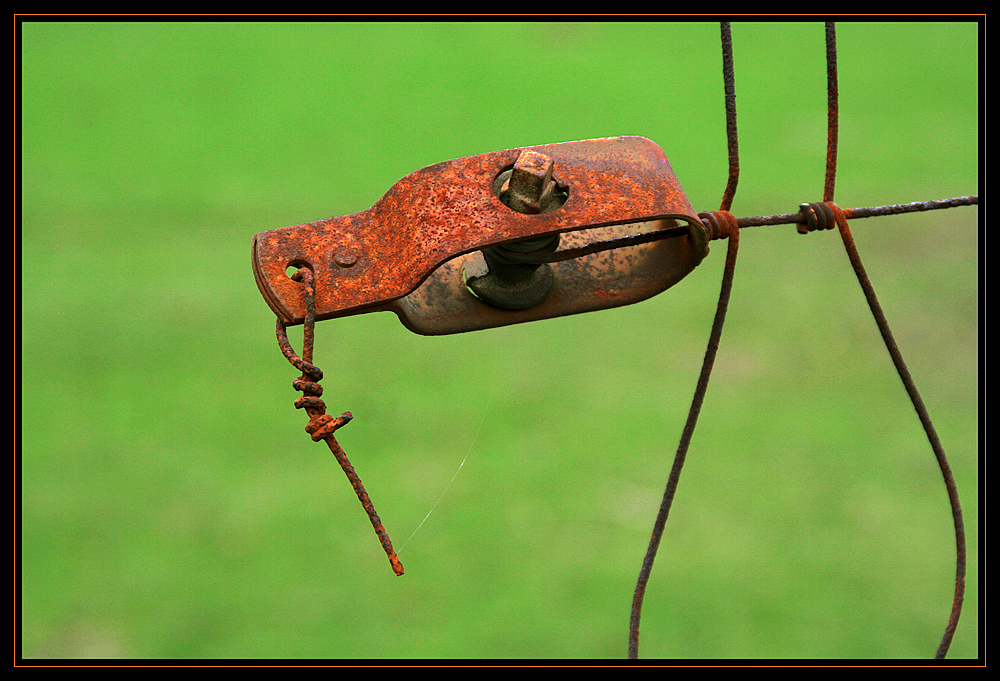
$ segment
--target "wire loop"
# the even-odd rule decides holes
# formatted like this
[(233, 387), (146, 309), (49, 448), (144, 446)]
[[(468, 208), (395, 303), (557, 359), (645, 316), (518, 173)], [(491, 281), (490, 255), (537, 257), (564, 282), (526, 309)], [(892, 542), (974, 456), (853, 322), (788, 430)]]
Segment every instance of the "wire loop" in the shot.
[(836, 204), (831, 201), (814, 203), (802, 203), (799, 214), (805, 221), (797, 223), (798, 234), (806, 234), (813, 231), (833, 229), (837, 227), (837, 218), (834, 209), (840, 211)]
[(703, 212), (698, 214), (698, 217), (702, 219), (702, 224), (706, 226), (710, 240), (723, 239), (728, 238), (739, 227), (737, 219), (733, 214), (725, 210)]

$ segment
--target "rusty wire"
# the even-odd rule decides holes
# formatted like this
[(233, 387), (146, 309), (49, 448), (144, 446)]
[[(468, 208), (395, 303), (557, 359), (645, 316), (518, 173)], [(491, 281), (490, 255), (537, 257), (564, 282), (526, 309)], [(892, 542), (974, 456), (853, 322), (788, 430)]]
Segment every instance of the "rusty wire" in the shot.
[(849, 259), (890, 356), (923, 427), (942, 474), (951, 507), (956, 543), (956, 573), (953, 603), (942, 639), (934, 657), (941, 660), (947, 655), (959, 620), (964, 600), (966, 573), (966, 554), (964, 522), (956, 484), (948, 459), (918, 390), (892, 334), (887, 320), (863, 265), (844, 213), (833, 201), (825, 204), (832, 210)]
[(637, 659), (641, 610), (648, 581), (678, 485), (680, 476), (705, 396), (719, 346), (733, 284), (739, 245), (739, 228), (736, 218), (729, 212), (737, 187), (739, 171), (737, 124), (735, 101), (735, 86), (730, 23), (721, 21), (721, 27), (727, 119), (727, 134), (729, 154), (729, 176), (719, 212), (699, 214), (713, 238), (729, 238), (719, 299), (695, 392), (682, 433), (637, 582), (632, 605), (629, 636), (629, 659)]
[(836, 177), (839, 123), (839, 89), (838, 85), (836, 35), (835, 22), (825, 22), (827, 75), (828, 144), (827, 145), (826, 168), (823, 199), (825, 203), (833, 200)]
[(736, 113), (735, 79), (734, 75), (731, 27), (730, 22), (720, 22), (721, 36), (723, 55), (723, 70), (724, 78), (729, 174), (720, 209), (722, 211), (730, 211), (737, 187), (739, 176), (739, 158)]
[(305, 395), (295, 401), (296, 408), (304, 409), (311, 419), (305, 428), (314, 441), (324, 440), (347, 476), (369, 518), (396, 575), (404, 575), (404, 570), (385, 529), (359, 477), (344, 451), (333, 434), (337, 429), (347, 424), (354, 416), (348, 411), (335, 418), (327, 414), (325, 404), (321, 398), (323, 390), (319, 383), (324, 373), (312, 363), (315, 319), (315, 290), (311, 271), (304, 267), (297, 270), (291, 277), (304, 284), (306, 314), (303, 333), (303, 352), (301, 357), (296, 354), (289, 341), (284, 321), (278, 316), (276, 324), (276, 333), (280, 349), (289, 362), (302, 372), (302, 376), (293, 381), (293, 387)]
[(943, 659), (949, 650), (960, 616), (964, 600), (966, 561), (964, 521), (955, 481), (945, 452), (921, 397), (893, 336), (887, 320), (863, 265), (844, 212), (833, 202), (837, 159), (837, 127), (839, 115), (836, 55), (836, 31), (834, 22), (826, 22), (826, 43), (828, 82), (828, 140), (824, 202), (825, 207), (835, 218), (848, 257), (890, 356), (923, 427), (942, 474), (951, 508), (956, 542), (956, 573), (953, 603), (943, 636), (935, 655), (939, 659)]
[[(578, 258), (595, 253), (640, 245), (690, 235), (688, 227), (677, 226), (589, 243), (583, 246), (561, 249), (551, 253), (526, 253), (518, 255), (520, 263), (552, 263)], [(858, 219), (927, 211), (974, 205), (978, 205), (980, 198), (976, 195), (944, 199), (849, 209), (842, 209), (846, 219)], [(812, 223), (816, 220), (815, 212), (809, 207), (817, 204), (801, 204), (799, 212), (761, 216), (739, 217), (735, 222), (740, 229), (758, 226), (797, 224), (800, 232), (813, 231), (818, 228)], [(835, 221), (827, 220), (824, 228), (833, 229), (836, 225)], [(709, 229), (708, 219), (703, 217), (702, 222)]]
[[(698, 214), (714, 238), (730, 238), (720, 296), (696, 390), (681, 437), (634, 594), (630, 625), (629, 658), (637, 659), (641, 607), (654, 560), (659, 546), (706, 390), (719, 343), (733, 282), (740, 227), (797, 223), (799, 233), (838, 228), (848, 256), (883, 340), (923, 427), (941, 470), (952, 511), (956, 542), (956, 572), (954, 600), (942, 640), (934, 657), (940, 659), (946, 656), (956, 629), (964, 600), (966, 559), (964, 523), (955, 480), (943, 448), (924, 404), (893, 337), (886, 318), (862, 263), (848, 224), (847, 219), (898, 214), (979, 204), (977, 195), (942, 200), (843, 210), (833, 201), (836, 179), (839, 115), (839, 98), (835, 22), (825, 23), (827, 74), (828, 137), (823, 203), (802, 203), (798, 213), (736, 219), (729, 212), (738, 182), (739, 168), (731, 31), (728, 22), (721, 22), (729, 160), (729, 177), (719, 212)], [(585, 246), (591, 252), (680, 236), (687, 230), (676, 228), (625, 237)], [(563, 250), (562, 257), (580, 257)]]
[(711, 330), (708, 344), (696, 388), (669, 476), (650, 540), (645, 554), (634, 594), (630, 623), (629, 646), (629, 659), (637, 659), (639, 631), (642, 605), (648, 581), (670, 511), (681, 473), (705, 396), (719, 346), (733, 284), (739, 245), (739, 229), (733, 216), (726, 211), (718, 211), (709, 218), (713, 224), (720, 227), (717, 238), (728, 238), (727, 253), (719, 299)]

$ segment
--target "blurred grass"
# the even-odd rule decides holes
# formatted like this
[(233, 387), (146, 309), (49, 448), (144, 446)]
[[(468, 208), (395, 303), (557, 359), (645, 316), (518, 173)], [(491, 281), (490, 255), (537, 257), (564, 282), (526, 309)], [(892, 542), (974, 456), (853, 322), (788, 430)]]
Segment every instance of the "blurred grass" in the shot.
[[(722, 248), (668, 294), (629, 308), (451, 337), (415, 337), (388, 314), (321, 323), (316, 351), (331, 411), (351, 409), (357, 418), (339, 437), (363, 478), (408, 570), (395, 579), (354, 496), (332, 458), (305, 436), (290, 384), (296, 374), (275, 347), (272, 316), (255, 288), (249, 264), (250, 237), (258, 231), (366, 209), (401, 176), (433, 162), (510, 147), (614, 135), (644, 135), (662, 145), (697, 211), (716, 208), (727, 176), (718, 27), (712, 23), (145, 23), (31, 22), (22, 24), (21, 331), (22, 655), (35, 658), (623, 658), (632, 590), (696, 377), (718, 291)], [(746, 230), (723, 347), (644, 607), (641, 652), (647, 658), (926, 658), (934, 654), (950, 606), (954, 543), (945, 495), (931, 453), (878, 338), (835, 234), (798, 236), (790, 227)], [(845, 208), (940, 198), (979, 192), (979, 32), (976, 23), (839, 24), (841, 128), (837, 200)], [(969, 592), (951, 657), (977, 657), (978, 649), (979, 212), (965, 209), (857, 222), (853, 230), (895, 332), (950, 456), (962, 492), (971, 550)], [(736, 215), (788, 212), (821, 196), (826, 133), (822, 24), (736, 23), (734, 33), (742, 170)]]

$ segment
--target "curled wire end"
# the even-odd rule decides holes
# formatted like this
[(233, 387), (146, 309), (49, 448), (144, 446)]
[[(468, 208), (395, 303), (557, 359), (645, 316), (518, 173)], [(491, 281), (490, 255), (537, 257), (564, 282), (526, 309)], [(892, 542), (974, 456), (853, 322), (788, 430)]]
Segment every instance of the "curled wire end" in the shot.
[(709, 240), (723, 239), (728, 238), (738, 227), (737, 218), (730, 211), (720, 210), (721, 211), (705, 212), (699, 213), (698, 217), (702, 219), (702, 223), (708, 229)]
[(837, 227), (837, 213), (842, 211), (836, 203), (829, 201), (825, 202), (800, 204), (799, 215), (801, 219), (797, 224), (798, 233), (805, 234), (813, 231), (833, 229)]
[(353, 417), (350, 412), (346, 412), (338, 417), (334, 417), (328, 414), (323, 414), (318, 416), (310, 421), (305, 428), (306, 432), (309, 433), (313, 441), (320, 441), (332, 435), (335, 431), (348, 423)]

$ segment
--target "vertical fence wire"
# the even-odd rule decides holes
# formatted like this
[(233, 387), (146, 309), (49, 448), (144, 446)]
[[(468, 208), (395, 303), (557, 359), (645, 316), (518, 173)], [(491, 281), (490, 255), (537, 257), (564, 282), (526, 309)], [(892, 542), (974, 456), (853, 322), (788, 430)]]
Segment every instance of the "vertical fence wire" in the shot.
[(888, 352), (920, 421), (936, 459), (944, 481), (952, 514), (956, 545), (956, 573), (953, 603), (943, 636), (935, 655), (938, 660), (946, 656), (952, 642), (960, 616), (964, 599), (966, 575), (966, 542), (962, 510), (954, 477), (942, 444), (910, 372), (896, 343), (883, 310), (861, 260), (844, 212), (833, 202), (837, 161), (839, 105), (836, 36), (835, 22), (825, 22), (826, 41), (828, 96), (828, 141), (824, 201), (832, 210), (847, 254)]
[[(813, 217), (827, 215), (825, 228), (838, 227), (848, 256), (887, 349), (922, 424), (943, 476), (952, 511), (956, 542), (956, 572), (954, 600), (944, 634), (935, 656), (940, 659), (946, 656), (956, 630), (964, 599), (966, 563), (965, 533), (962, 512), (954, 477), (937, 433), (894, 339), (883, 311), (862, 263), (847, 222), (847, 214), (833, 201), (836, 179), (839, 121), (839, 97), (835, 22), (825, 22), (826, 47), (828, 131), (823, 204), (805, 204), (800, 215)], [(637, 659), (642, 605), (648, 582), (707, 388), (719, 344), (731, 292), (739, 243), (739, 226), (735, 218), (729, 213), (738, 183), (739, 163), (731, 28), (729, 22), (721, 22), (721, 31), (729, 161), (729, 174), (719, 213), (700, 214), (707, 224), (726, 225), (713, 238), (730, 238), (721, 291), (708, 345), (696, 389), (641, 568), (633, 599), (629, 637), (629, 659)], [(799, 231), (806, 234), (815, 229), (815, 225)]]
[(739, 228), (734, 217), (729, 212), (738, 183), (739, 167), (735, 96), (735, 84), (730, 23), (721, 21), (721, 29), (729, 159), (729, 174), (719, 213), (699, 215), (704, 219), (723, 228), (713, 233), (714, 238), (729, 238), (719, 299), (697, 385), (674, 459), (651, 537), (641, 568), (634, 595), (630, 621), (628, 657), (637, 660), (642, 604), (649, 579), (677, 488), (680, 476), (705, 396), (719, 346), (733, 284), (739, 245)]

